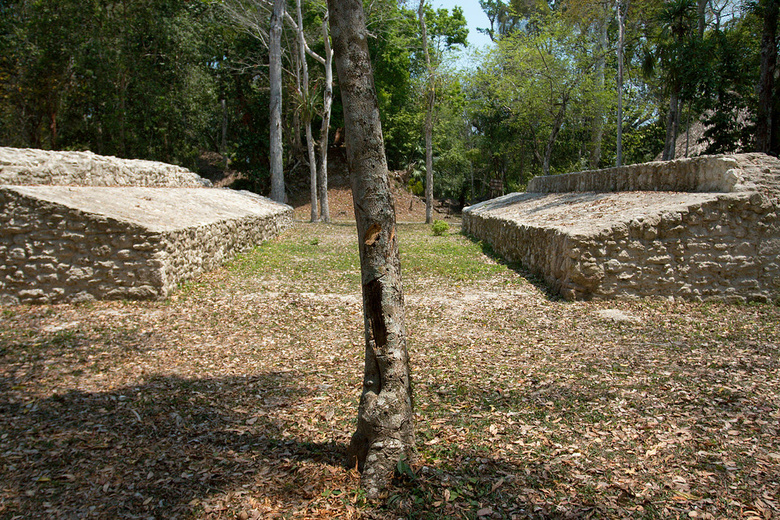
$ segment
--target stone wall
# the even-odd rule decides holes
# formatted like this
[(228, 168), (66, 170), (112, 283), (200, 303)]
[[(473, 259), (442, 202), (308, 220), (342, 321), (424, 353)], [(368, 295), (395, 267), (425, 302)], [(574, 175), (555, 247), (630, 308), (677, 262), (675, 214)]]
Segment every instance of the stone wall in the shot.
[[(0, 304), (74, 302), (102, 299), (162, 299), (183, 281), (217, 267), (234, 255), (278, 234), (292, 225), (293, 208), (251, 193), (222, 189), (204, 189), (194, 174), (165, 176), (165, 168), (156, 168), (154, 176), (142, 168), (140, 176), (164, 186), (178, 178), (185, 187), (105, 187), (100, 179), (95, 183), (100, 186), (0, 185)], [(131, 179), (134, 172), (121, 175), (123, 180)]]
[[(698, 300), (771, 301), (780, 299), (780, 188), (780, 161), (758, 153), (720, 157), (708, 157), (535, 179), (529, 186), (535, 193), (513, 194), (464, 209), (464, 230), (489, 243), (505, 258), (519, 262), (539, 276), (566, 299), (659, 297)], [(620, 191), (638, 187), (644, 191)]]
[(182, 167), (154, 161), (118, 159), (114, 157), (102, 156), (89, 152), (64, 152), (0, 147), (0, 185), (53, 185), (98, 186), (197, 187), (208, 187), (212, 185), (209, 181)]
[(741, 174), (741, 169), (735, 157), (721, 156), (703, 156), (695, 158), (639, 164), (622, 167), (532, 178), (526, 192), (544, 193), (581, 192), (661, 191), (686, 192), (730, 192), (741, 188), (746, 181)]
[[(273, 202), (256, 201), (253, 196), (225, 190), (197, 190), (211, 193), (208, 199), (198, 198), (194, 190), (176, 194), (187, 198), (189, 203), (200, 203), (204, 213), (212, 214), (208, 222), (179, 226), (156, 225), (148, 221), (139, 223), (90, 212), (46, 199), (42, 195), (9, 187), (0, 187), (0, 258), (4, 259), (0, 268), (0, 304), (74, 302), (102, 299), (163, 299), (180, 283), (200, 273), (216, 268), (235, 254), (275, 236), (292, 225), (292, 208), (281, 206), (277, 212)], [(220, 203), (242, 208), (252, 203), (258, 204), (258, 210), (244, 212), (240, 217), (226, 218), (213, 203), (215, 196)], [(124, 194), (122, 201), (131, 205), (135, 198)], [(260, 212), (263, 205), (273, 209)], [(180, 212), (173, 215), (178, 220), (182, 216)]]

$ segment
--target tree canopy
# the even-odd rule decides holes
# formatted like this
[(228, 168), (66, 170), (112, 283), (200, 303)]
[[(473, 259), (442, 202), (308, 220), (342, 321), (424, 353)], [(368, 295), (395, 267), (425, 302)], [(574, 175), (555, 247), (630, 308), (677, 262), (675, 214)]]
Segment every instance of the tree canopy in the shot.
[[(436, 93), (431, 121), (434, 195), (467, 202), (489, 196), (490, 181), (500, 180), (507, 189), (521, 189), (532, 175), (613, 166), (617, 161), (619, 133), (621, 160), (624, 164), (686, 154), (674, 145), (694, 125), (704, 125), (705, 144), (686, 139), (689, 154), (698, 146), (711, 153), (756, 150), (778, 153), (780, 138), (776, 81), (777, 0), (532, 0), (482, 0), (493, 44), (486, 52), (473, 51), (468, 67), (450, 51), (467, 45), (468, 31), (462, 10), (423, 5), (431, 69), (427, 68), (416, 3), (382, 0), (366, 3), (367, 27), (389, 169), (406, 171), (411, 189), (423, 194), (426, 114), (431, 83)], [(225, 0), (8, 0), (0, 4), (0, 145), (57, 149), (86, 149), (102, 154), (167, 161), (198, 169), (204, 154), (217, 153), (246, 176), (249, 187), (266, 194), (270, 187), (269, 140), (269, 56), (267, 44), (226, 15)], [(303, 0), (300, 19), (307, 48), (309, 88), (300, 89), (300, 37), (289, 23), (282, 27), (284, 171), (293, 188), (308, 181), (313, 147), (327, 148), (344, 123), (337, 81), (334, 87), (332, 118), (324, 119), (325, 70), (314, 56), (326, 56), (322, 28), (327, 10), (322, 0)], [(258, 11), (256, 24), (268, 31), (266, 11)], [(289, 0), (288, 13), (296, 13), (296, 4)], [(310, 140), (305, 128), (315, 128)], [(624, 63), (619, 77), (619, 54)]]

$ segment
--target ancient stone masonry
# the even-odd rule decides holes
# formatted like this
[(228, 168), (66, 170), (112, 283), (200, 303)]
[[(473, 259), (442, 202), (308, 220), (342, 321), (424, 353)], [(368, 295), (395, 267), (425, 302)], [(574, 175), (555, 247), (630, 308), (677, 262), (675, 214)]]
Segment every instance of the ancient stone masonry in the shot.
[(763, 154), (741, 154), (728, 156), (714, 156), (531, 179), (527, 193), (515, 193), (475, 205), (464, 210), (464, 231), (488, 242), (506, 259), (517, 261), (542, 278), (566, 299), (663, 297), (694, 300), (773, 301), (780, 299), (780, 160)]
[(0, 185), (50, 185), (95, 186), (198, 187), (211, 187), (211, 182), (184, 168), (164, 163), (141, 160), (129, 160), (97, 155), (90, 152), (62, 152), (31, 149), (0, 148)]
[[(205, 187), (207, 182), (191, 172), (177, 167), (144, 161), (127, 161), (84, 154), (88, 161), (72, 161), (73, 154), (65, 153), (61, 162), (56, 161), (56, 152), (41, 152), (41, 160), (35, 160), (35, 151), (0, 149), (0, 304), (90, 301), (94, 299), (147, 299), (164, 298), (180, 283), (200, 273), (217, 267), (236, 253), (277, 235), (292, 224), (292, 208), (251, 193)], [(41, 165), (59, 181), (69, 180), (71, 185), (33, 185), (46, 176), (28, 166), (33, 163)], [(3, 162), (10, 156), (25, 157), (27, 167)], [(110, 165), (104, 177), (100, 165)], [(143, 186), (130, 187), (125, 184), (132, 181)], [(89, 165), (89, 176), (85, 172), (84, 164)]]

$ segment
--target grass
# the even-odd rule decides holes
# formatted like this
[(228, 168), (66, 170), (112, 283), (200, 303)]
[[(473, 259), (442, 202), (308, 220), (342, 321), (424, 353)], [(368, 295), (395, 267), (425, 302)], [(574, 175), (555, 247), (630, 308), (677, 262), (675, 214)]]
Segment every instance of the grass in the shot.
[[(399, 246), (403, 268), (408, 277), (413, 280), (434, 277), (448, 284), (469, 283), (490, 279), (499, 275), (508, 275), (508, 267), (497, 262), (488, 261), (483, 252), (480, 243), (472, 241), (458, 233), (452, 233), (441, 236), (430, 235), (424, 232), (430, 226), (414, 225), (399, 226)], [(511, 282), (513, 277), (508, 277), (507, 282)]]
[[(780, 475), (780, 310), (777, 306), (674, 303), (662, 301), (565, 303), (551, 297), (521, 270), (501, 262), (486, 246), (452, 231), (435, 237), (427, 225), (401, 225), (398, 231), (405, 285), (408, 340), (414, 381), (418, 459), (402, 469), (386, 501), (369, 505), (360, 489), (358, 474), (341, 464), (354, 424), (362, 377), (363, 327), (355, 230), (349, 225), (302, 225), (184, 286), (165, 302), (98, 302), (87, 305), (23, 306), (3, 308), (0, 321), (0, 519), (10, 518), (405, 518), (771, 518), (779, 515)], [(603, 308), (617, 308), (637, 319), (632, 323), (614, 323), (596, 314)]]

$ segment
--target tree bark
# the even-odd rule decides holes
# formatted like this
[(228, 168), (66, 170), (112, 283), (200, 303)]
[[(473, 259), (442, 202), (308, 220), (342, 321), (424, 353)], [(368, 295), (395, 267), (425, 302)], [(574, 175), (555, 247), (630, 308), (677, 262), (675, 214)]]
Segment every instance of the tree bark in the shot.
[(325, 222), (330, 222), (328, 195), (328, 138), (333, 96), (333, 74), (332, 70), (333, 54), (330, 43), (330, 37), (328, 29), (329, 12), (325, 14), (322, 27), (325, 52), (325, 80), (323, 104), (323, 114), (320, 135), (320, 160), (318, 174), (318, 184), (320, 200), (320, 219)]
[(272, 13), (270, 21), (269, 50), (270, 116), (270, 131), (269, 158), (271, 174), (271, 199), (278, 202), (285, 203), (285, 191), (283, 165), (282, 125), (282, 56), (281, 45), (282, 21), (284, 16), (285, 4), (284, 0), (274, 0)]
[(617, 90), (617, 117), (616, 126), (617, 130), (616, 141), (616, 167), (622, 166), (622, 133), (623, 113), (622, 94), (623, 96), (624, 62), (625, 30), (625, 10), (621, 8), (621, 1), (618, 0), (617, 5), (618, 31), (618, 45), (617, 49), (618, 65)]
[(424, 13), (425, 0), (420, 0), (418, 11), (418, 17), (421, 28), (423, 49), (426, 61), (427, 83), (426, 115), (424, 133), (425, 133), (426, 175), (425, 197), (426, 201), (426, 224), (432, 224), (433, 199), (433, 163), (432, 144), (433, 122), (433, 112), (435, 104), (435, 86), (429, 51), (427, 35), (427, 28)]
[(553, 147), (560, 131), (564, 120), (568, 101), (568, 94), (565, 94), (560, 103), (558, 111), (554, 117), (553, 127), (550, 135), (546, 143), (544, 156), (542, 162), (542, 175), (549, 175), (550, 166)]
[(313, 112), (311, 108), (309, 86), (309, 75), (306, 57), (306, 44), (304, 32), (301, 4), (301, 0), (296, 0), (297, 23), (295, 27), (298, 41), (298, 56), (301, 73), (300, 98), (302, 105), (302, 112), (305, 131), (308, 161), (310, 173), (310, 222), (317, 222), (319, 218), (318, 204), (317, 161), (311, 127)]
[[(605, 56), (608, 44), (607, 22), (607, 10), (605, 6), (597, 21), (598, 43), (596, 47), (597, 58), (595, 66), (596, 76), (596, 90), (599, 91), (603, 90), (605, 82), (606, 56)], [(591, 169), (598, 169), (600, 164), (604, 127), (604, 109), (603, 104), (598, 103), (593, 120), (593, 126), (591, 132), (591, 139), (588, 162)]]
[(222, 112), (221, 140), (220, 142), (219, 149), (220, 154), (222, 155), (225, 161), (225, 167), (227, 167), (227, 141), (228, 119), (228, 115), (226, 103), (226, 99), (222, 98), (220, 101)]
[(772, 146), (772, 129), (774, 125), (772, 120), (773, 106), (774, 79), (777, 59), (777, 40), (778, 8), (779, 0), (765, 0), (759, 4), (762, 8), (763, 24), (760, 57), (761, 61), (759, 82), (757, 86), (758, 102), (756, 130), (756, 150), (762, 152), (770, 153)]
[(676, 90), (673, 90), (670, 96), (669, 111), (667, 115), (665, 145), (661, 160), (667, 161), (675, 159), (676, 145), (676, 140), (679, 103), (678, 96)]
[(310, 222), (317, 222), (319, 219), (319, 211), (318, 204), (319, 200), (318, 193), (317, 170), (317, 163), (313, 137), (311, 127), (311, 121), (307, 119), (305, 123), (305, 127), (307, 144), (307, 151), (310, 174), (310, 202), (311, 206), (310, 217)]
[(402, 459), (411, 460), (414, 455), (414, 434), (409, 363), (406, 345), (404, 306), (395, 222), (395, 210), (387, 174), (387, 167), (377, 100), (367, 43), (367, 33), (361, 0), (329, 0), (330, 23), (345, 120), (347, 162), (351, 180), (360, 253), (365, 333), (365, 366), (363, 386), (358, 413), (358, 424), (349, 446), (348, 463), (362, 471), (361, 481), (368, 499), (377, 499), (385, 494), (397, 464)]
[(706, 7), (709, 0), (697, 0), (697, 32), (699, 40), (703, 40), (704, 36), (704, 32), (706, 27)]

